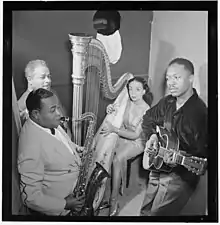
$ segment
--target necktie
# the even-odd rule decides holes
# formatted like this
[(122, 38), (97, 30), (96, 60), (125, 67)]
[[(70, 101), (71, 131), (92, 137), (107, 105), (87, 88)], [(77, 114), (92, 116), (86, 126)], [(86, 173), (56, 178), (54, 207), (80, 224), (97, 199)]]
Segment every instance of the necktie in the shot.
[(50, 128), (52, 135), (55, 135), (55, 129), (54, 128)]

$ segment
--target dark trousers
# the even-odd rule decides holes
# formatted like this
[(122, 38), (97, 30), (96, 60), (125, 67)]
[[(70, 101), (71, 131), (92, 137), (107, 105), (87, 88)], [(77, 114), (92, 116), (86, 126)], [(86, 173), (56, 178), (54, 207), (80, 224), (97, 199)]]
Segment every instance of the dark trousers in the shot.
[(165, 173), (151, 172), (149, 176), (149, 181), (144, 201), (143, 202), (140, 214), (140, 216), (178, 216), (180, 212), (186, 204), (192, 194), (194, 190), (187, 183), (181, 179), (181, 177), (174, 173), (166, 174)]

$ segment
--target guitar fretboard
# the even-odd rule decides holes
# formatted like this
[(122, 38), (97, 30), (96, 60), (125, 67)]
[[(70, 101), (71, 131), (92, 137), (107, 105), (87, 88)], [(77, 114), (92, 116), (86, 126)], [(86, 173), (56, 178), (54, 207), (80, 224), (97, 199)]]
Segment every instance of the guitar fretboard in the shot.
[[(204, 173), (205, 170), (207, 165), (207, 159), (205, 158), (200, 158), (198, 157), (185, 154), (187, 152), (181, 151), (179, 151), (179, 141), (175, 134), (172, 132), (168, 131), (164, 128), (160, 127), (158, 132), (161, 141), (159, 141), (160, 145), (161, 146), (153, 151), (151, 150), (149, 153), (151, 156), (156, 157), (162, 158), (163, 161), (165, 161), (167, 152), (168, 153), (173, 153), (175, 155), (169, 154), (167, 156), (167, 157), (171, 157), (173, 156), (174, 163), (177, 164), (181, 165), (185, 167), (190, 171), (197, 174), (197, 175), (200, 174)], [(161, 159), (154, 161), (159, 163)], [(165, 146), (167, 147), (162, 147)]]
[(176, 157), (176, 163), (182, 165), (183, 164), (184, 156), (183, 156), (179, 154), (177, 154)]
[(184, 161), (184, 159), (185, 157), (179, 153), (174, 150), (169, 150), (165, 148), (161, 147), (160, 148), (158, 155), (161, 155), (159, 156), (164, 157), (166, 151), (167, 152), (174, 152), (176, 155), (176, 163), (180, 165), (183, 165)]

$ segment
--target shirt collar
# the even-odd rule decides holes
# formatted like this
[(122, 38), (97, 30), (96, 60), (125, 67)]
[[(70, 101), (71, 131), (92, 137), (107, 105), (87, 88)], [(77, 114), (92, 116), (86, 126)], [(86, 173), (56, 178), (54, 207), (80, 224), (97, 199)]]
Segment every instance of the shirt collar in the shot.
[[(180, 109), (175, 112), (178, 112), (183, 111), (191, 109), (191, 108), (195, 101), (198, 97), (198, 95), (196, 89), (193, 88), (193, 93), (191, 97), (186, 101), (182, 107), (180, 107)], [(167, 101), (171, 104), (176, 104), (176, 97), (171, 96), (171, 98)]]
[(33, 124), (42, 130), (52, 135), (51, 132), (49, 128), (45, 128), (39, 125), (30, 118), (31, 123)]
[(194, 104), (195, 100), (199, 97), (198, 96), (196, 89), (193, 88), (193, 94), (192, 95), (185, 103), (181, 108), (183, 110), (187, 110), (191, 109), (191, 108)]

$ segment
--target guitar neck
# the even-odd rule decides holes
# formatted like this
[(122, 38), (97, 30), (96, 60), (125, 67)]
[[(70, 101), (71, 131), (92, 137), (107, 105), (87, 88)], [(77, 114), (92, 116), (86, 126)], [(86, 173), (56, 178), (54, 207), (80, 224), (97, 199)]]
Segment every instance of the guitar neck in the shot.
[(162, 147), (161, 146), (158, 154), (159, 155), (162, 157), (164, 157), (165, 153), (167, 152), (171, 152), (175, 154), (176, 154), (176, 163), (180, 165), (184, 165), (185, 158), (186, 157), (182, 155), (174, 150), (170, 150)]
[(178, 153), (176, 155), (176, 163), (180, 165), (184, 165), (184, 162), (185, 156), (182, 155)]
[[(173, 160), (175, 164), (178, 164), (183, 166), (194, 173), (198, 174), (202, 174), (205, 170), (207, 165), (207, 159), (205, 158), (201, 158), (194, 156), (189, 156), (182, 154), (179, 150), (179, 141), (175, 134), (171, 132), (171, 133), (165, 129), (163, 128), (159, 128), (159, 135), (161, 140), (159, 150), (157, 155), (163, 158), (164, 161), (166, 153), (173, 153)], [(165, 146), (167, 147), (162, 147)]]

